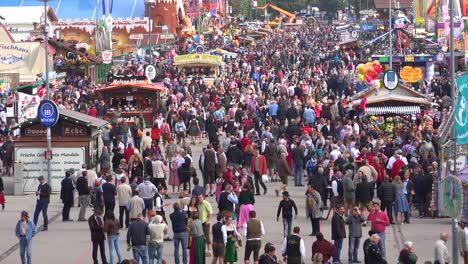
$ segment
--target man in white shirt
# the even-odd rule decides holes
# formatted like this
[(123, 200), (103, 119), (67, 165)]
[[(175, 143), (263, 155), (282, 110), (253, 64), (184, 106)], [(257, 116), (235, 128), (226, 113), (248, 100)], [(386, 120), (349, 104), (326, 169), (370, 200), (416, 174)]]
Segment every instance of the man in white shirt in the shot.
[(120, 227), (122, 230), (124, 221), (123, 223), (124, 213), (125, 215), (125, 227), (128, 228), (130, 224), (129, 214), (129, 210), (127, 209), (127, 205), (129, 201), (129, 200), (132, 196), (132, 191), (130, 186), (128, 185), (126, 177), (121, 177), (120, 180), (121, 183), (117, 186), (117, 191), (116, 191), (119, 204), (119, 219)]
[(357, 144), (355, 144), (351, 149), (351, 155), (355, 160), (360, 154), (359, 145)]
[(254, 263), (258, 263), (259, 252), (261, 247), (261, 238), (265, 235), (265, 231), (264, 226), (262, 222), (256, 219), (256, 211), (253, 210), (249, 212), (249, 219), (243, 226), (242, 231), (242, 235), (246, 238), (246, 242), (244, 259), (244, 263), (249, 263), (250, 256), (253, 252), (254, 258)]
[(157, 214), (154, 218), (150, 218), (148, 228), (149, 226), (150, 239), (149, 237), (148, 249), (150, 262), (155, 260), (159, 263), (162, 262), (163, 252), (164, 233), (167, 231), (168, 227), (163, 221), (163, 217)]
[(451, 263), (451, 260), (449, 252), (447, 248), (446, 243), (448, 240), (448, 234), (444, 232), (440, 234), (440, 239), (435, 242), (434, 253), (434, 260), (435, 258), (434, 264), (447, 264)]
[(330, 155), (335, 162), (342, 153), (339, 150), (337, 145), (333, 145), (333, 149), (330, 153)]
[(291, 236), (287, 237), (283, 240), (282, 249), (282, 255), (286, 263), (289, 264), (303, 263), (303, 260), (305, 260), (306, 254), (304, 241), (299, 235), (300, 229), (297, 225), (293, 230), (293, 234)]
[(398, 149), (399, 150), (396, 150), (394, 155), (390, 158), (387, 165), (387, 169), (390, 170), (392, 169), (393, 165), (396, 160), (400, 159), (405, 163), (403, 164), (408, 165), (408, 163), (407, 158), (402, 155), (402, 150)]

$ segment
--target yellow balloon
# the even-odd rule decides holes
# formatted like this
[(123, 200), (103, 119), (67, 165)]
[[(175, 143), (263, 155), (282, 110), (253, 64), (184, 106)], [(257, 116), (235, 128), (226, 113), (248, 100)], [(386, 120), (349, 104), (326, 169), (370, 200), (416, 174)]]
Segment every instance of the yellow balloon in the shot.
[(363, 83), (365, 78), (363, 74), (360, 74), (359, 73), (358, 78), (361, 84), (362, 83)]
[(381, 82), (379, 79), (376, 83), (377, 88), (379, 88), (380, 90), (381, 86)]
[(358, 68), (358, 72), (360, 75), (364, 75), (367, 71), (366, 67), (364, 66)]

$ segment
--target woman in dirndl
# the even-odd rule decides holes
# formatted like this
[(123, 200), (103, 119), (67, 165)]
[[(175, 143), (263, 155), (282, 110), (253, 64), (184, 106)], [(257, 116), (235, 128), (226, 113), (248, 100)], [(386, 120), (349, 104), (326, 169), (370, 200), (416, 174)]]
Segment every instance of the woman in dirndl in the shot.
[(236, 246), (234, 241), (236, 240), (238, 235), (236, 227), (233, 223), (232, 218), (228, 216), (226, 219), (226, 223), (225, 223), (227, 234), (227, 240), (225, 252), (224, 261), (226, 263), (235, 263), (238, 261), (237, 250)]
[(177, 151), (172, 158), (170, 162), (171, 162), (170, 172), (168, 184), (172, 186), (173, 193), (175, 193), (175, 188), (177, 185), (177, 193), (181, 192), (180, 191), (180, 183), (178, 174), (177, 169), (177, 160), (179, 159), (179, 155)]
[(191, 231), (191, 225), (193, 221), (193, 219), (192, 217), (194, 212), (198, 212), (198, 201), (196, 196), (192, 196), (188, 205), (187, 204), (185, 209), (184, 207), (184, 210), (187, 214), (188, 217), (187, 226), (188, 233), (187, 240), (188, 249), (190, 249), (191, 242), (192, 240)]
[[(404, 220), (404, 216), (405, 212), (409, 212), (409, 205), (406, 196), (404, 195), (403, 188), (404, 186), (400, 176), (396, 176), (393, 181), (393, 183), (395, 187), (396, 193), (395, 197), (396, 197), (395, 203), (396, 219), (400, 224), (403, 224)], [(398, 221), (399, 217), (400, 215), (400, 221), (399, 219)]]
[(238, 219), (237, 224), (237, 228), (240, 230), (249, 219), (249, 213), (254, 210), (253, 204), (255, 203), (255, 199), (253, 193), (249, 187), (249, 183), (247, 183), (243, 185), (242, 190), (239, 194), (238, 199), (240, 210)]
[(192, 240), (190, 250), (190, 264), (205, 264), (205, 239), (203, 231), (202, 222), (200, 221), (198, 212), (193, 212), (192, 217), (193, 219), (190, 230), (192, 236)]
[(195, 145), (195, 141), (196, 137), (197, 137), (201, 134), (201, 130), (197, 118), (196, 120), (195, 118), (191, 120), (189, 126), (188, 131), (191, 138), (191, 144), (194, 145)]

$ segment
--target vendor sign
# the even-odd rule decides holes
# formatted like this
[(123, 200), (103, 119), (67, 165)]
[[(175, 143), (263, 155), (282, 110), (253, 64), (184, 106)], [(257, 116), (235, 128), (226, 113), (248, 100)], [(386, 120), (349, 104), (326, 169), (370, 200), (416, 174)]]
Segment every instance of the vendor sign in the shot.
[(457, 144), (468, 144), (468, 132), (467, 128), (468, 118), (468, 74), (465, 74), (460, 77), (456, 79), (457, 86), (460, 92), (458, 99), (457, 105), (454, 116), (455, 118), (455, 130), (456, 140)]
[(33, 119), (37, 117), (37, 113), (40, 102), (40, 97), (36, 95), (31, 95), (20, 92), (18, 92), (18, 98), (17, 107), (18, 119), (19, 123), (22, 123), (28, 120)]
[(221, 63), (222, 61), (222, 57), (213, 55), (203, 54), (189, 54), (187, 55), (181, 55), (174, 57), (174, 61), (176, 65), (192, 63)]
[(419, 68), (414, 68), (410, 66), (405, 66), (400, 72), (400, 78), (406, 83), (415, 83), (422, 79), (422, 70)]
[(109, 84), (110, 86), (127, 85), (146, 85), (150, 84), (146, 76), (114, 76)]
[(39, 42), (27, 42), (23, 43), (16, 43), (0, 44), (0, 73), (16, 73), (20, 75), (20, 80), (26, 76), (34, 76), (43, 73), (45, 69), (45, 64), (43, 59), (37, 59), (40, 58), (44, 58), (45, 54), (45, 49), (41, 46)]

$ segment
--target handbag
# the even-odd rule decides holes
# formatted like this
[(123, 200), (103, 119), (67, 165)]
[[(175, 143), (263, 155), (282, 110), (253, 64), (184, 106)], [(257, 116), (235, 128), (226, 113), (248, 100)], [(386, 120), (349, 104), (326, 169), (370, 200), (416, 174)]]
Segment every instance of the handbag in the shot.
[(236, 231), (233, 237), (233, 240), (235, 248), (238, 249), (241, 247), (242, 247), (242, 236), (237, 232)]
[(262, 177), (262, 182), (264, 183), (268, 183), (269, 182), (269, 178), (267, 174), (263, 174)]
[(137, 132), (136, 135), (137, 133), (137, 138), (139, 138), (143, 137), (143, 133), (141, 129), (139, 128), (138, 128)]

